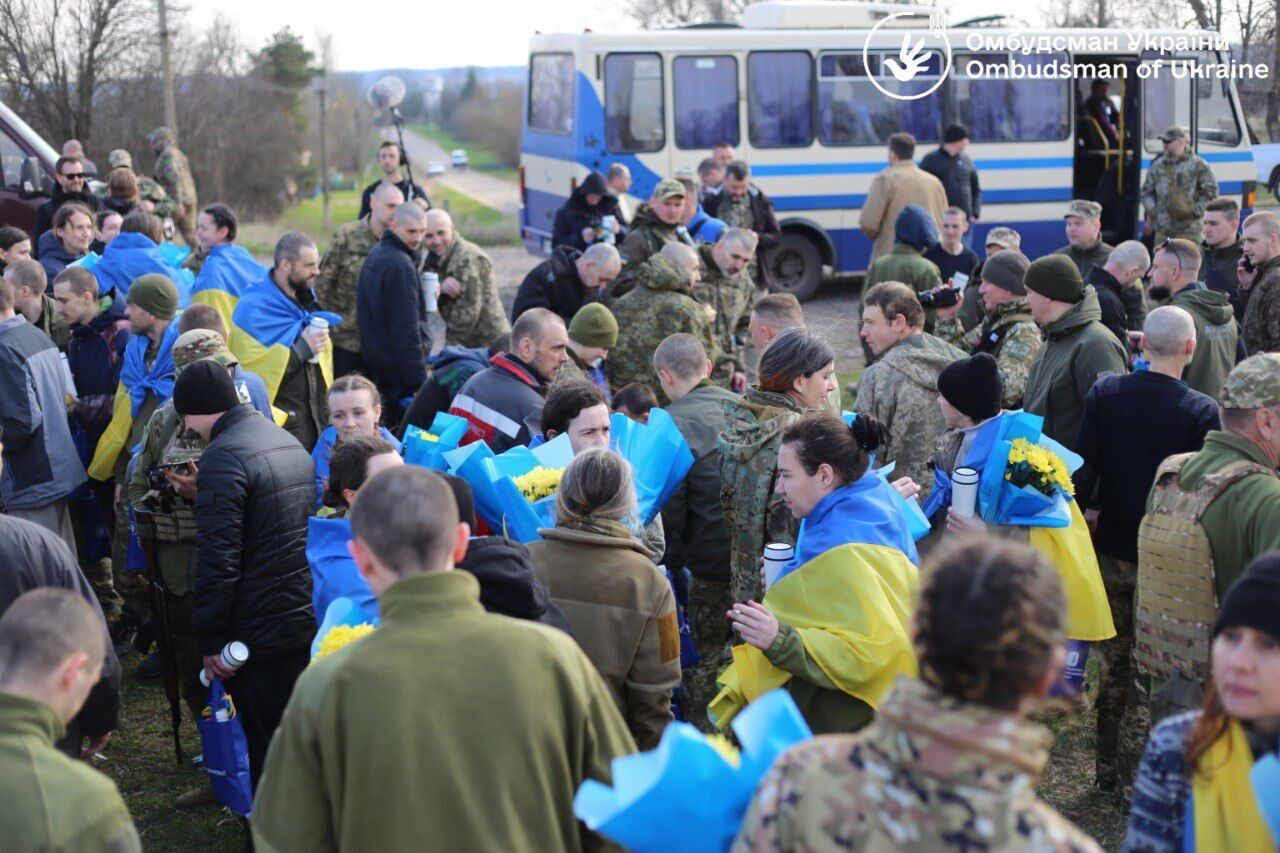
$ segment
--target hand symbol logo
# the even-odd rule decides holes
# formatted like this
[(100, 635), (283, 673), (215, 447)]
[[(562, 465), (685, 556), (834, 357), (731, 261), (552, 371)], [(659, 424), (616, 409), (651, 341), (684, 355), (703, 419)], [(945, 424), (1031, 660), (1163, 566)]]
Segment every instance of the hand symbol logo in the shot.
[(923, 53), (924, 47), (924, 38), (918, 38), (912, 46), (910, 34), (904, 34), (897, 60), (892, 57), (886, 58), (884, 64), (899, 82), (907, 82), (913, 79), (926, 68), (928, 61), (928, 55)]

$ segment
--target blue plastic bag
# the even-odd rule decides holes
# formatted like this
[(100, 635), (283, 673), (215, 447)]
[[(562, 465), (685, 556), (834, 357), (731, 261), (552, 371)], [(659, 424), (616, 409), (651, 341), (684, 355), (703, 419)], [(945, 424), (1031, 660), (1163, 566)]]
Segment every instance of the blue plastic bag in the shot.
[[(203, 764), (218, 800), (234, 813), (242, 817), (248, 817), (252, 809), (253, 795), (247, 741), (242, 724), (230, 696), (225, 690), (220, 679), (215, 676), (210, 686), (208, 707), (197, 723), (201, 738), (204, 759)], [(218, 719), (219, 711), (225, 712), (225, 719)]]
[(405, 432), (403, 444), (403, 455), (406, 463), (440, 471), (447, 471), (449, 466), (445, 458), (446, 453), (457, 448), (468, 427), (468, 421), (463, 418), (443, 412), (438, 412), (427, 430), (411, 425)]

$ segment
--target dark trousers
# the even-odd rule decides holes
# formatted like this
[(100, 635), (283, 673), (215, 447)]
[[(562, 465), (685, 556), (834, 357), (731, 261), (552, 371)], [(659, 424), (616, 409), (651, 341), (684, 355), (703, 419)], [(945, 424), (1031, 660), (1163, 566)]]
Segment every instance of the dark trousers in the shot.
[(255, 661), (251, 658), (226, 684), (227, 691), (231, 694), (244, 729), (248, 748), (251, 778), (255, 791), (262, 773), (271, 738), (279, 724), (295, 682), (308, 665), (310, 657), (310, 648), (304, 647), (264, 661)]
[(333, 374), (335, 378), (359, 372), (367, 374), (367, 369), (360, 354), (340, 347), (335, 346), (333, 352)]

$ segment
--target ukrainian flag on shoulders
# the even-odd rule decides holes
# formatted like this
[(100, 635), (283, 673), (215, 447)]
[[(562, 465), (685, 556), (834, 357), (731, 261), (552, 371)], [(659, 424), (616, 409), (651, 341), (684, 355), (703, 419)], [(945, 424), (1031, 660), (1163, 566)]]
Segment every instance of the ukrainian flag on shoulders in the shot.
[(245, 248), (229, 243), (212, 248), (192, 288), (191, 302), (209, 304), (219, 311), (228, 329), (232, 328), (233, 314), (241, 296), (246, 289), (266, 275), (267, 269), (256, 261)]
[[(919, 581), (917, 569), (900, 548), (876, 541), (841, 543), (780, 577), (768, 591), (762, 603), (783, 623), (797, 630), (807, 653), (841, 691), (877, 709), (898, 675), (917, 673), (909, 633), (909, 625)], [(754, 700), (789, 681), (793, 675), (773, 666), (759, 649), (744, 643), (733, 648), (733, 662), (717, 679), (722, 690), (708, 708), (717, 727), (726, 728), (734, 716)]]
[[(274, 402), (288, 364), (292, 345), (314, 316), (323, 317), (332, 326), (342, 322), (342, 318), (330, 312), (306, 310), (283, 293), (270, 277), (270, 271), (264, 271), (260, 278), (243, 291), (233, 312), (229, 330), (231, 335), (230, 348), (244, 369), (256, 373), (264, 380), (270, 399)], [(330, 345), (320, 354), (319, 364), (327, 385), (333, 382), (332, 349)], [(276, 410), (276, 421), (281, 424), (283, 413)]]
[(116, 460), (127, 445), (134, 421), (148, 394), (153, 392), (161, 405), (172, 396), (175, 373), (171, 347), (179, 334), (180, 311), (170, 322), (161, 340), (152, 368), (146, 368), (145, 358), (151, 339), (145, 335), (136, 335), (128, 342), (122, 361), (120, 379), (114, 398), (112, 417), (98, 443), (88, 470), (89, 477), (104, 482), (113, 476)]

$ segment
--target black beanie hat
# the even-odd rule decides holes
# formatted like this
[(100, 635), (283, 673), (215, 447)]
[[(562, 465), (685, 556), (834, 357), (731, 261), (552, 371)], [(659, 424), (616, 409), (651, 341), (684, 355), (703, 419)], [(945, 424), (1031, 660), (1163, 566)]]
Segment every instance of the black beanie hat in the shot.
[(226, 367), (211, 360), (203, 360), (190, 363), (176, 378), (173, 391), (173, 405), (179, 415), (207, 415), (223, 413), (238, 405), (240, 401), (233, 381)]
[(945, 129), (943, 139), (943, 143), (952, 143), (960, 141), (969, 137), (968, 131), (966, 127), (960, 124), (953, 124)]
[(1221, 604), (1214, 630), (1215, 637), (1225, 629), (1233, 627), (1248, 627), (1280, 640), (1280, 552), (1271, 552), (1252, 561), (1228, 590)]
[(938, 376), (937, 385), (939, 393), (957, 410), (979, 423), (997, 415), (1001, 410), (1003, 390), (995, 359), (989, 353), (979, 353), (971, 357), (954, 361), (945, 367)]

